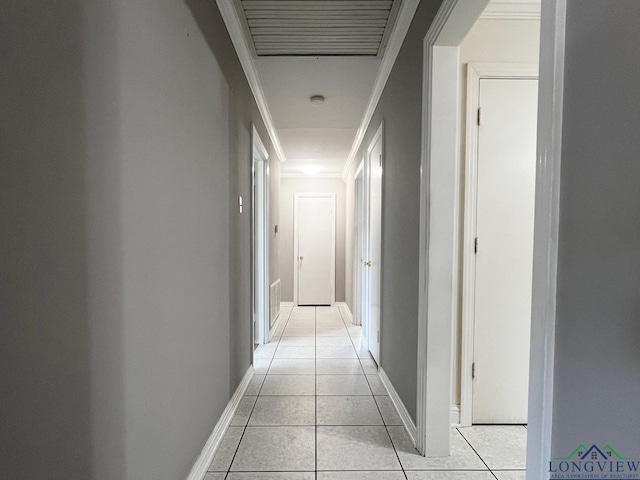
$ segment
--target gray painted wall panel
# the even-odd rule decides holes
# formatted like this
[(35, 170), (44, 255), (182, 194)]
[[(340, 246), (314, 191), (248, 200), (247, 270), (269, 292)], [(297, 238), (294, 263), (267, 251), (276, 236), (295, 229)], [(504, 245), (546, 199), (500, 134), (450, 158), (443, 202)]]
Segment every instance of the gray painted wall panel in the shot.
[(640, 251), (637, 246), (640, 235), (640, 163), (637, 158), (640, 147), (640, 96), (638, 85), (640, 70), (637, 53), (640, 36), (637, 26), (640, 16), (640, 3), (628, 0), (587, 2), (571, 0), (568, 4), (559, 242), (556, 347), (553, 434), (553, 454), (566, 457), (579, 443), (611, 444), (623, 456), (640, 457), (640, 418), (637, 411), (640, 398), (640, 321)]
[(423, 40), (441, 2), (421, 2), (399, 54), (367, 132), (357, 159), (362, 159), (381, 122), (384, 121), (383, 225), (381, 365), (389, 377), (410, 414), (415, 420), (417, 388), (418, 270), (419, 214), (422, 104)]
[(268, 137), (215, 3), (202, 0), (186, 2), (136, 0), (132, 2), (5, 2), (0, 27), (2, 42), (0, 149), (0, 359), (2, 400), (0, 462), (3, 478), (130, 480), (185, 478), (251, 360), (250, 273), (250, 208), (237, 214), (237, 194), (250, 200), (250, 133), (254, 122), (269, 149)]
[(85, 7), (81, 1), (24, 2), (10, 0), (2, 3), (0, 62), (0, 216), (0, 429), (0, 476), (7, 479), (44, 478), (54, 471), (50, 478), (83, 479), (91, 476), (91, 362), (88, 284), (90, 260), (87, 248), (86, 145), (83, 24)]

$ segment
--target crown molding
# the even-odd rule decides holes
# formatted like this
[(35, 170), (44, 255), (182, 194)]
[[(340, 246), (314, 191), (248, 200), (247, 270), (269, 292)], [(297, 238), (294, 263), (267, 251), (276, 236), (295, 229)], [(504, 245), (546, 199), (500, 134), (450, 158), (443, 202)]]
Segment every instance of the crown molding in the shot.
[(540, 20), (541, 6), (540, 2), (530, 1), (504, 0), (494, 0), (489, 3), (483, 13), (481, 14), (480, 19), (507, 20)]
[(296, 172), (291, 172), (287, 173), (281, 173), (280, 176), (282, 178), (289, 178), (320, 179), (335, 179), (343, 177), (341, 173), (324, 173), (308, 174), (301, 172), (300, 173)]
[(383, 56), (380, 68), (378, 72), (368, 104), (355, 137), (349, 156), (342, 173), (342, 178), (346, 181), (350, 169), (360, 148), (370, 122), (383, 92), (385, 86), (416, 11), (419, 4), (419, 0), (403, 0), (399, 8), (398, 15)]
[(219, 9), (226, 26), (248, 82), (276, 153), (282, 163), (286, 160), (284, 153), (282, 149), (264, 93), (261, 86), (251, 47), (248, 43), (245, 35), (240, 15), (233, 1), (234, 0), (216, 0)]

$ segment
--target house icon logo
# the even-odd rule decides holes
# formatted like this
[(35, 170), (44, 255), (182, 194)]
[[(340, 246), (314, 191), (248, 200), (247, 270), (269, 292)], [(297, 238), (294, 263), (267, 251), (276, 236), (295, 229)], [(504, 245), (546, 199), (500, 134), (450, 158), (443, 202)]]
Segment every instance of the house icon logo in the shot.
[(588, 447), (584, 444), (580, 444), (568, 456), (554, 458), (549, 463), (550, 480), (560, 479), (569, 480), (592, 479), (615, 479), (640, 480), (640, 461), (633, 458), (624, 457), (614, 448), (609, 444), (602, 446), (594, 444)]

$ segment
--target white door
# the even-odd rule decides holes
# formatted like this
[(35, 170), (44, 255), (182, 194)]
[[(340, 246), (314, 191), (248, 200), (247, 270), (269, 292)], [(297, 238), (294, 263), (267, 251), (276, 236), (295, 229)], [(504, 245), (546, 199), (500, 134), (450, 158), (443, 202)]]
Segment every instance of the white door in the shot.
[(363, 277), (363, 271), (365, 259), (365, 230), (366, 226), (365, 217), (365, 197), (364, 166), (362, 163), (355, 177), (355, 213), (354, 218), (355, 222), (354, 263), (354, 272), (353, 276), (354, 280), (354, 297), (353, 301), (354, 309), (354, 324), (359, 325), (363, 325), (364, 310), (363, 307), (363, 290), (364, 286)]
[(480, 79), (479, 104), (481, 111), (478, 135), (477, 180), (475, 303), (473, 404), (473, 423), (527, 423), (527, 411), (531, 306), (536, 155), (537, 99), (538, 81), (533, 79)]
[(382, 128), (381, 126), (368, 151), (367, 159), (365, 167), (368, 178), (368, 248), (366, 265), (367, 269), (367, 289), (368, 293), (367, 312), (367, 330), (369, 351), (378, 364), (380, 364), (380, 329), (381, 307), (381, 272), (382, 206)]
[(295, 262), (297, 270), (297, 305), (333, 305), (333, 290), (335, 278), (335, 222), (334, 218), (335, 198), (333, 194), (308, 196), (296, 193), (296, 220), (297, 250)]

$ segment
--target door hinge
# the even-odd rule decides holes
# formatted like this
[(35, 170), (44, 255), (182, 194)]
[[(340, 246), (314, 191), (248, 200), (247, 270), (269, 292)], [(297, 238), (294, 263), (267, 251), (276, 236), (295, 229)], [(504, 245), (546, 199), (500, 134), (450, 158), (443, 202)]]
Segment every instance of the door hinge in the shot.
[(476, 363), (474, 363), (476, 362), (472, 363), (472, 379), (475, 379), (476, 375)]
[(481, 124), (481, 110), (480, 106), (477, 110), (477, 125), (480, 126)]
[(474, 242), (474, 254), (477, 254), (478, 252), (478, 237), (475, 237)]

